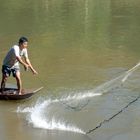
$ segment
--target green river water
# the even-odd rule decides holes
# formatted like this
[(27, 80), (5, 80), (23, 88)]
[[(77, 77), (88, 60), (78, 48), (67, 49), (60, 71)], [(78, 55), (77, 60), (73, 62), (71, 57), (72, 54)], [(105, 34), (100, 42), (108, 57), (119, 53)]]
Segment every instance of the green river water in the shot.
[[(25, 72), (21, 65), (22, 80), (24, 88), (30, 88), (45, 87), (41, 91), (30, 99), (19, 101), (0, 101), (0, 140), (53, 140), (139, 140), (140, 135), (139, 131), (140, 123), (139, 114), (140, 116), (140, 100), (138, 100), (113, 119), (105, 123), (100, 127), (87, 135), (85, 133), (99, 125), (100, 123), (114, 115), (138, 96), (140, 92), (140, 72), (138, 68), (122, 85), (122, 77), (115, 80), (111, 81), (127, 71), (138, 63), (140, 58), (140, 1), (138, 0), (30, 0), (26, 1), (20, 0), (0, 0), (0, 65), (2, 65), (3, 58), (12, 45), (17, 44), (19, 38), (22, 36), (28, 37), (29, 41), (28, 51), (31, 62), (39, 74), (35, 76), (30, 72)], [(15, 86), (15, 80), (11, 76), (7, 82)]]

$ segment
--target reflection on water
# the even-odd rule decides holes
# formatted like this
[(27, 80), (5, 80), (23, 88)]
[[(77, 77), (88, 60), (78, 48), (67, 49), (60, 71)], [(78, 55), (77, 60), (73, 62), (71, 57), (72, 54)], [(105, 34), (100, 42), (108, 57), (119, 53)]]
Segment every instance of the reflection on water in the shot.
[[(0, 0), (0, 20), (1, 18), (0, 27), (0, 64), (2, 64), (3, 57), (4, 57), (10, 46), (16, 43), (21, 35), (26, 35), (29, 39), (29, 55), (34, 67), (38, 70), (39, 75), (34, 77), (31, 73), (22, 71), (23, 86), (27, 88), (45, 86), (44, 91), (43, 91), (29, 101), (25, 101), (29, 106), (35, 103), (39, 96), (43, 96), (44, 98), (48, 98), (48, 96), (53, 96), (57, 97), (66, 93), (76, 93), (93, 90), (94, 89), (103, 83), (120, 75), (123, 74), (124, 70), (128, 69), (136, 65), (139, 60), (140, 30), (139, 26), (140, 22), (139, 11), (140, 13), (140, 4), (139, 0), (131, 1), (133, 0), (119, 0), (115, 1), (109, 0), (62, 0), (27, 0), (29, 1), (16, 0), (12, 1), (8, 0)], [(129, 81), (123, 89), (114, 90), (104, 96), (100, 96), (91, 102), (89, 106), (84, 110), (80, 110), (80, 115), (74, 111), (70, 118), (72, 120), (76, 118), (76, 123), (83, 128), (87, 129), (91, 128), (105, 118), (107, 114), (111, 115), (111, 110), (118, 110), (128, 99), (127, 95), (131, 96), (131, 94), (135, 95), (139, 90), (139, 70), (127, 80)], [(6, 111), (6, 115), (2, 114), (2, 127), (0, 127), (3, 133), (3, 128), (5, 135), (2, 135), (3, 139), (19, 139), (19, 137), (15, 137), (16, 128), (20, 135), (23, 126), (31, 132), (26, 131), (27, 135), (21, 137), (24, 139), (31, 139), (38, 138), (39, 134), (35, 132), (40, 130), (35, 130), (25, 125), (27, 124), (19, 116), (19, 122), (16, 121), (17, 117), (13, 115), (12, 119), (7, 116), (9, 115)], [(18, 104), (10, 103), (0, 108), (4, 111), (11, 106), (11, 108), (17, 108)], [(106, 132), (106, 140), (116, 132), (112, 130), (110, 134), (105, 131), (102, 129), (103, 132), (100, 138), (103, 139), (103, 135)], [(47, 133), (40, 135), (41, 139), (47, 135), (50, 139), (59, 137)], [(76, 140), (89, 139), (84, 137), (78, 136), (76, 134), (71, 138)], [(13, 121), (17, 122), (12, 132), (8, 132), (10, 123), (13, 126)], [(11, 77), (8, 82), (15, 83), (15, 82)], [(98, 139), (100, 134), (98, 132), (95, 139)], [(115, 130), (115, 124), (111, 125)], [(67, 133), (61, 136), (67, 137)], [(93, 124), (88, 121), (92, 119)], [(6, 104), (4, 101), (0, 104)], [(114, 108), (109, 108), (109, 106), (113, 106)], [(63, 115), (66, 115), (64, 110)], [(59, 134), (61, 140), (63, 139)], [(80, 122), (86, 122), (86, 124)], [(86, 101), (83, 105), (87, 103)]]

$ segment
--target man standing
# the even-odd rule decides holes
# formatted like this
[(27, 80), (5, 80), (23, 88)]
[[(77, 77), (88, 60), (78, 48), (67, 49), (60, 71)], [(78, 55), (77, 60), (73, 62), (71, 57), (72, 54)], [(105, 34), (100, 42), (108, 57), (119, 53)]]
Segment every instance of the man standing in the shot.
[[(19, 63), (20, 63), (24, 66), (25, 70), (28, 70), (29, 67), (33, 73), (34, 74), (38, 74), (36, 70), (33, 67), (28, 57), (27, 47), (28, 45), (28, 39), (25, 37), (21, 37), (19, 40), (19, 41), (18, 45), (14, 45), (9, 51), (4, 59), (2, 67), (2, 74), (1, 89), (2, 93), (3, 93), (7, 79), (10, 75), (12, 73), (14, 78), (16, 78), (18, 90), (18, 94), (23, 94), (21, 93), (22, 87), (22, 83), (20, 73), (20, 68)], [(22, 60), (22, 57), (24, 57), (25, 61)]]

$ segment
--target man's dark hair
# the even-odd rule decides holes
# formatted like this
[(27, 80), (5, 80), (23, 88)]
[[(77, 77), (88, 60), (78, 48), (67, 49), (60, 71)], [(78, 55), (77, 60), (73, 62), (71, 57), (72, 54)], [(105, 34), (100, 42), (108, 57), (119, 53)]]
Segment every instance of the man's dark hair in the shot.
[(28, 42), (28, 39), (25, 37), (21, 37), (19, 40), (19, 44), (23, 44), (24, 42)]

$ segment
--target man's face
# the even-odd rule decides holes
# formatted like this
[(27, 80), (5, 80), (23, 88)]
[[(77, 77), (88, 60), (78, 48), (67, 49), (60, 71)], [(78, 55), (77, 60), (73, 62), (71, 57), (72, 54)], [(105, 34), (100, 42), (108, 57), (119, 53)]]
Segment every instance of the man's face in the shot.
[(27, 48), (28, 44), (28, 42), (25, 42), (21, 44), (22, 49)]

